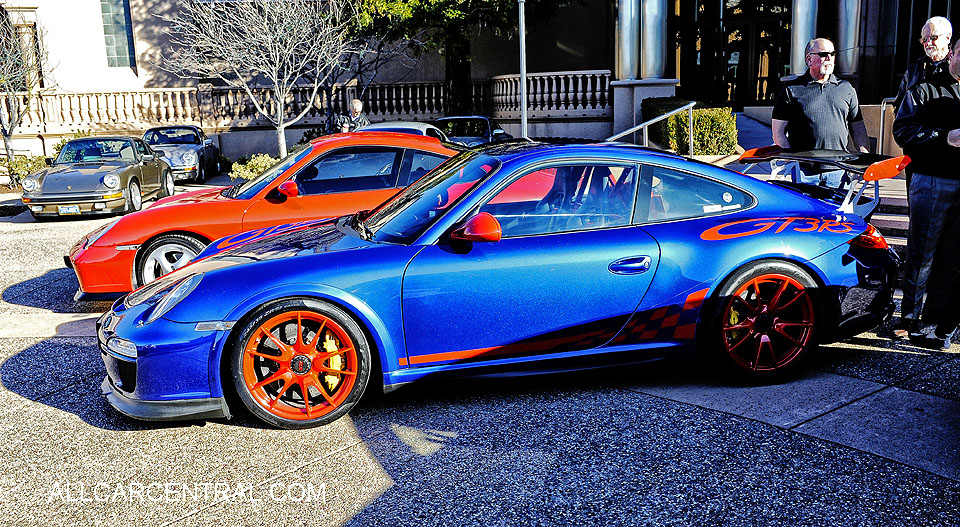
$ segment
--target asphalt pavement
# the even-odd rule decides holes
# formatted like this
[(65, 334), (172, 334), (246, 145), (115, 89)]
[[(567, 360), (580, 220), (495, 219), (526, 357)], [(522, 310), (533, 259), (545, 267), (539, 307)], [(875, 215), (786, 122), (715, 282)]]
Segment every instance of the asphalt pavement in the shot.
[(931, 351), (872, 332), (815, 350), (805, 370), (779, 384), (745, 385), (724, 378), (694, 362), (677, 360), (560, 375), (419, 383), (392, 394), (367, 400), (343, 419), (323, 428), (301, 431), (269, 430), (250, 418), (165, 424), (137, 422), (116, 413), (98, 390), (104, 375), (92, 323), (109, 304), (72, 301), (78, 282), (61, 258), (78, 238), (110, 218), (36, 223), (25, 213), (0, 217), (0, 442), (0, 525), (706, 525), (960, 525), (960, 344), (947, 351)]

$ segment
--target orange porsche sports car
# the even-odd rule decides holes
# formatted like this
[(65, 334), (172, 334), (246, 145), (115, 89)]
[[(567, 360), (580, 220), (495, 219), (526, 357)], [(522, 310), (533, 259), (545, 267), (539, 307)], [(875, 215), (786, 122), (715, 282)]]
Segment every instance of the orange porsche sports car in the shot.
[(407, 134), (366, 132), (323, 136), (296, 150), (258, 177), (233, 186), (202, 189), (161, 199), (148, 208), (121, 218), (89, 233), (76, 243), (65, 258), (65, 263), (75, 271), (81, 288), (74, 297), (78, 300), (103, 300), (118, 297), (186, 264), (212, 240), (249, 230), (312, 219), (339, 216), (374, 207), (458, 152), (435, 138)]

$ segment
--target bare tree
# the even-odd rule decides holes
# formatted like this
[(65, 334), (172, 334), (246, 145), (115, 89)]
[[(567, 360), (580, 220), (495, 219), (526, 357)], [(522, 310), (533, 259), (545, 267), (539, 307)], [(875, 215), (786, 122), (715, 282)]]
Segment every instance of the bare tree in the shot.
[(45, 77), (50, 72), (46, 69), (47, 54), (42, 45), (42, 30), (36, 23), (25, 20), (16, 10), (8, 10), (0, 20), (0, 128), (12, 184), (17, 184), (21, 175), (13, 172), (14, 160), (12, 139), (15, 132), (31, 109), (35, 93), (41, 88)]
[[(276, 127), (280, 157), (286, 156), (287, 148), (284, 132), (286, 127), (297, 122), (311, 110), (314, 104), (306, 104), (296, 115), (288, 111), (288, 103), (293, 100), (294, 91), (305, 87), (311, 91), (310, 101), (314, 101), (321, 86), (337, 72), (352, 46), (348, 30), (356, 14), (351, 0), (250, 0), (233, 2), (183, 2), (181, 13), (172, 18), (163, 17), (170, 25), (169, 30), (173, 51), (163, 56), (160, 67), (183, 77), (201, 78), (217, 78), (231, 86), (243, 89), (258, 112)], [(264, 81), (272, 91), (268, 100), (261, 100), (255, 93), (255, 86)]]

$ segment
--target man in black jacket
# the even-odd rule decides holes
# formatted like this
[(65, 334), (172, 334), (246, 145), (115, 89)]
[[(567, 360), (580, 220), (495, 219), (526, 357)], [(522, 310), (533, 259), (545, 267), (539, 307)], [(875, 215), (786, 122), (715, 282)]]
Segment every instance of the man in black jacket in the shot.
[(952, 38), (952, 26), (948, 18), (937, 16), (927, 20), (921, 30), (920, 42), (923, 47), (925, 55), (908, 65), (899, 87), (894, 105), (894, 111), (898, 110), (907, 91), (936, 72), (947, 71), (948, 64), (946, 59), (950, 49), (950, 42)]
[[(960, 88), (960, 47), (955, 43), (948, 55), (948, 72), (937, 72), (907, 91), (893, 126), (894, 138), (912, 160), (913, 173), (908, 190), (910, 217), (906, 262), (902, 287), (901, 321), (896, 330), (898, 336), (920, 336), (919, 321), (931, 267), (953, 266), (960, 251), (960, 169)], [(951, 297), (942, 313), (935, 314), (937, 327), (926, 337), (939, 348), (947, 347), (960, 319), (960, 298), (957, 273), (949, 273), (943, 285)]]

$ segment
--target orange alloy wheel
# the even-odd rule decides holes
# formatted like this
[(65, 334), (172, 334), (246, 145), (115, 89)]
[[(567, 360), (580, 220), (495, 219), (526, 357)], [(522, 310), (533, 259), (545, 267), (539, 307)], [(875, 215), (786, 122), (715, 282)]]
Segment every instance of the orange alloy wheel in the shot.
[(266, 320), (252, 333), (245, 343), (242, 359), (242, 376), (247, 390), (257, 404), (271, 414), (284, 419), (301, 421), (319, 418), (337, 409), (351, 393), (356, 382), (359, 364), (355, 344), (341, 325), (322, 314), (306, 310), (285, 311)]
[(725, 350), (737, 367), (756, 373), (772, 373), (785, 368), (801, 355), (812, 342), (815, 317), (814, 303), (810, 291), (795, 278), (781, 274), (760, 274), (741, 284), (727, 302), (722, 313), (722, 331)]

